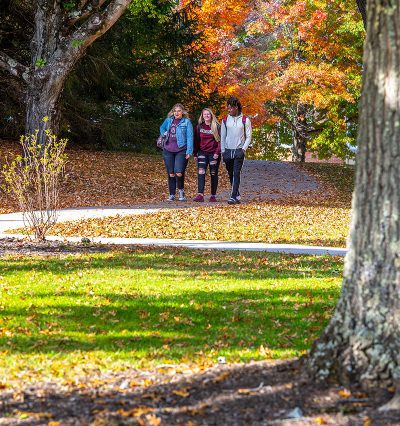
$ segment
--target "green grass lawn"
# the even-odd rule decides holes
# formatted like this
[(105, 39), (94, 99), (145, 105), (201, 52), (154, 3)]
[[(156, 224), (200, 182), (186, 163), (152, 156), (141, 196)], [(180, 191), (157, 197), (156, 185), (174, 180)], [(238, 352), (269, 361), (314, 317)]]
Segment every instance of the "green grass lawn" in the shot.
[(65, 379), (100, 370), (121, 370), (128, 367), (146, 368), (167, 363), (206, 366), (215, 362), (219, 356), (224, 356), (228, 362), (233, 362), (297, 356), (307, 350), (326, 324), (333, 311), (340, 289), (343, 259), (323, 256), (299, 256), (257, 253), (235, 253), (173, 249), (138, 249), (131, 251), (114, 251), (109, 253), (46, 258), (17, 256), (0, 258), (0, 378), (0, 382), (16, 379), (55, 378)]

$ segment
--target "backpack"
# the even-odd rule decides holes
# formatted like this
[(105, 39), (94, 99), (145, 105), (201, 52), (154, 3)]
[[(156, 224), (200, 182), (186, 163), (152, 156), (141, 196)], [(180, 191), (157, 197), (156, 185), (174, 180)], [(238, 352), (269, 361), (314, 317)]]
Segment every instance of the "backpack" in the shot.
[[(248, 116), (242, 115), (242, 121), (244, 129), (244, 138), (246, 141), (246, 124), (245, 126), (247, 117)], [(227, 115), (224, 119), (223, 117), (223, 124), (224, 122), (226, 133), (227, 131)]]

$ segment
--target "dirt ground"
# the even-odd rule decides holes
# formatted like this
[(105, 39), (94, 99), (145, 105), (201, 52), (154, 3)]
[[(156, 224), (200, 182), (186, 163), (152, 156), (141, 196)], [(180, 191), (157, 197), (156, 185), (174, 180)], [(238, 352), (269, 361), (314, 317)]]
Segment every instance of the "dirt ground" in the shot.
[(306, 378), (302, 360), (292, 360), (283, 362), (258, 362), (242, 365), (218, 365), (201, 372), (194, 372), (190, 367), (166, 365), (152, 371), (132, 370), (117, 374), (106, 373), (84, 378), (72, 384), (38, 383), (15, 390), (3, 390), (0, 394), (0, 425), (105, 425), (115, 426), (120, 425), (183, 425), (187, 426), (214, 425), (244, 426), (251, 425), (269, 426), (306, 425), (386, 426), (400, 424), (400, 411), (379, 412), (377, 408), (390, 399), (390, 392), (382, 389), (365, 392), (355, 387), (346, 389), (334, 384), (317, 385)]

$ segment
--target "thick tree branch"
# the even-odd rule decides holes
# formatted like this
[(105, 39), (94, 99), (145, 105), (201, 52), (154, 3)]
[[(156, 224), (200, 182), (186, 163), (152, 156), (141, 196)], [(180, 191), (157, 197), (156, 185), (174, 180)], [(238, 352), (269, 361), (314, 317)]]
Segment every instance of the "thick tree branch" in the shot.
[[(114, 0), (101, 12), (92, 13), (88, 18), (71, 36), (67, 41), (69, 44), (67, 48), (72, 56), (79, 58), (82, 54), (95, 40), (101, 36), (119, 19), (129, 6), (131, 0)], [(99, 3), (104, 3), (104, 1), (100, 0)]]
[(29, 77), (29, 72), (30, 72), (29, 68), (19, 63), (19, 62), (5, 54), (5, 53), (0, 51), (0, 69), (6, 70), (7, 71), (15, 77), (17, 77), (26, 81), (28, 81)]
[(70, 27), (76, 24), (81, 21), (86, 19), (92, 14), (100, 9), (104, 4), (108, 0), (92, 0), (94, 1), (82, 2), (81, 3), (79, 10), (70, 13), (71, 18), (68, 22), (68, 26)]

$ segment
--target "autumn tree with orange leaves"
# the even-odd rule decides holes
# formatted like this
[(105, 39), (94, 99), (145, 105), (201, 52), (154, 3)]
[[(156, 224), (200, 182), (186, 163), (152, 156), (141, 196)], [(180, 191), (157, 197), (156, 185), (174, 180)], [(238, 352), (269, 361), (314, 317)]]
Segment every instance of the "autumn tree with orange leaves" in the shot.
[[(348, 154), (347, 146), (355, 144), (357, 116), (357, 103), (360, 95), (363, 28), (361, 18), (352, 1), (322, 1), (310, 2), (304, 1), (254, 1), (230, 29), (225, 38), (221, 55), (215, 67), (219, 72), (214, 76), (220, 94), (226, 95), (235, 94), (242, 98), (247, 114), (259, 116), (254, 123), (271, 129), (274, 140), (293, 142), (293, 160), (303, 162), (307, 148), (318, 151), (321, 156), (328, 157), (334, 154), (344, 157)], [(221, 42), (221, 37), (215, 43)]]
[[(192, 6), (192, 14), (191, 18), (197, 21), (198, 30), (202, 33), (202, 39), (203, 47), (209, 56), (209, 60), (212, 68), (207, 70), (210, 78), (208, 84), (203, 88), (206, 93), (210, 94), (216, 91), (223, 95), (227, 95), (235, 93), (235, 87), (221, 90), (221, 81), (226, 75), (230, 73), (232, 57), (230, 53), (236, 49), (236, 31), (243, 26), (255, 1), (247, 0), (243, 1), (233, 0), (222, 0), (217, 3), (213, 0), (205, 0), (200, 2), (193, 0), (184, 0), (180, 2), (180, 8), (187, 7), (190, 3)], [(200, 67), (198, 70), (200, 76), (206, 70)]]

